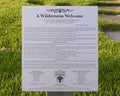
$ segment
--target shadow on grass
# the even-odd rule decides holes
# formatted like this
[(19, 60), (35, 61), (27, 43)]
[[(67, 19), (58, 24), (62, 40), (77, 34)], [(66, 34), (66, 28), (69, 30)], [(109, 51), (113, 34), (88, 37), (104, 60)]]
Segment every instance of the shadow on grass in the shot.
[(44, 1), (42, 0), (27, 0), (28, 4), (29, 3), (40, 5), (44, 5)]
[(67, 2), (58, 2), (54, 4), (57, 6), (72, 6), (71, 3)]
[(93, 6), (97, 5), (97, 2), (91, 2), (85, 5)]

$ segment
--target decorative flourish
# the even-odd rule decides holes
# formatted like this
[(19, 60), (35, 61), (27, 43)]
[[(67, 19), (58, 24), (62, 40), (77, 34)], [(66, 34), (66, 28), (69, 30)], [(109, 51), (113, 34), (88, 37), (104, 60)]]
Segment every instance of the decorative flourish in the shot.
[(48, 9), (45, 11), (56, 13), (63, 13), (72, 12), (74, 10), (72, 9), (67, 9), (59, 8), (57, 9)]

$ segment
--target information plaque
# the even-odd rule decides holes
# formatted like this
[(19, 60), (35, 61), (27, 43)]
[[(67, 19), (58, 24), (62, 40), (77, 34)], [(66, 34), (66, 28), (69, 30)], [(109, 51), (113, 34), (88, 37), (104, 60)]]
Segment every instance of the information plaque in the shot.
[(25, 91), (58, 91), (63, 92), (63, 91), (67, 92), (78, 91), (97, 91), (98, 89), (98, 8), (94, 6), (85, 6), (81, 7), (77, 6), (23, 6), (22, 9), (22, 90)]

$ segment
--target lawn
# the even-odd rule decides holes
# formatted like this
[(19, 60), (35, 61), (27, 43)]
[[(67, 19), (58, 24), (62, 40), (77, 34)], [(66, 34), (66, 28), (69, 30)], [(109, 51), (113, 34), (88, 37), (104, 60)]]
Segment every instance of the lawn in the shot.
[[(48, 5), (48, 6), (52, 5), (63, 6), (65, 5), (70, 6), (74, 5), (78, 6), (83, 5), (93, 5), (98, 4), (93, 0), (0, 0), (0, 96), (46, 96), (44, 92), (22, 92), (21, 85), (22, 78), (21, 77), (21, 70), (22, 66), (21, 59), (21, 52), (22, 44), (21, 39), (22, 41), (21, 32), (21, 17), (22, 9), (21, 9), (23, 5), (25, 6), (31, 5), (35, 6), (44, 5)], [(117, 42), (113, 40), (111, 40), (105, 35), (104, 31), (109, 29), (110, 30), (120, 30), (120, 24), (115, 23), (99, 18), (99, 33), (98, 31), (99, 37), (99, 86), (99, 91), (97, 92), (75, 92), (75, 96), (120, 96), (120, 42)]]

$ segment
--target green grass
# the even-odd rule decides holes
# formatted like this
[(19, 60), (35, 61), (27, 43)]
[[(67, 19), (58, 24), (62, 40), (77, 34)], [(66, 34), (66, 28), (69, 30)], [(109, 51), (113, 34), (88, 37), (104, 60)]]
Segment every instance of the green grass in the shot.
[(71, 6), (71, 3), (67, 2), (56, 2), (55, 5), (58, 6)]
[(98, 24), (99, 22), (99, 30), (104, 31), (109, 30), (113, 31), (118, 30), (120, 30), (120, 24), (114, 23), (112, 21), (106, 20), (102, 18), (99, 17)]
[(120, 6), (120, 3), (118, 2), (105, 2), (99, 1), (101, 2), (96, 2), (96, 5), (101, 6)]
[[(21, 74), (21, 43), (22, 45), (21, 38), (21, 11), (22, 13), (21, 7), (27, 5), (25, 6), (32, 5), (41, 5), (41, 3), (37, 2), (38, 3), (27, 1), (29, 0), (0, 0), (0, 96), (45, 96), (45, 92), (22, 92), (21, 89), (21, 79), (22, 81)], [(120, 30), (120, 24), (115, 23), (99, 18), (99, 91), (97, 92), (75, 92), (75, 96), (120, 96), (120, 42), (116, 42), (107, 38), (103, 31), (106, 30)], [(65, 2), (67, 3), (63, 5), (71, 4), (72, 5), (94, 5), (96, 1), (92, 0), (66, 0), (43, 0), (45, 1), (38, 0), (45, 3), (42, 4), (47, 5), (56, 5), (57, 2)]]
[(28, 3), (36, 5), (50, 5), (55, 6), (53, 5), (60, 6), (78, 6), (91, 5), (95, 5), (97, 1), (98, 0), (27, 0)]
[(99, 14), (103, 14), (112, 15), (120, 15), (120, 11), (109, 10), (105, 10), (99, 9)]

